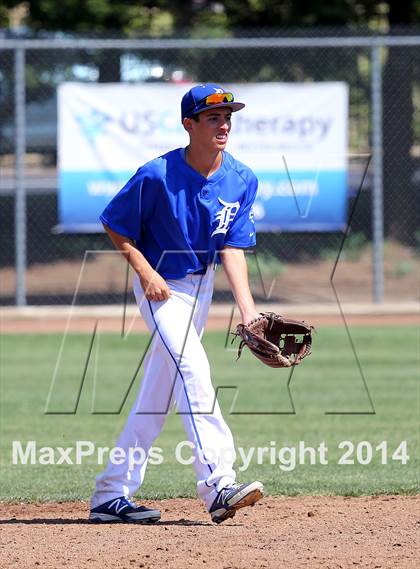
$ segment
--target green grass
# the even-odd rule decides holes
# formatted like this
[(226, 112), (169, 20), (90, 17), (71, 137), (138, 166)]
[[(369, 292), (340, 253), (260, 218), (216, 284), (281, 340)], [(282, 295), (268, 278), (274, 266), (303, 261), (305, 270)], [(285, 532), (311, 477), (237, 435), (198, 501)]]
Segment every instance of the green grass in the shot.
[[(418, 492), (419, 409), (418, 360), (419, 337), (414, 327), (386, 328), (365, 327), (351, 328), (352, 337), (375, 410), (374, 414), (344, 327), (325, 327), (315, 333), (314, 354), (295, 370), (288, 389), (289, 371), (268, 369), (244, 351), (240, 360), (235, 363), (235, 352), (224, 349), (225, 333), (207, 333), (205, 343), (212, 366), (214, 384), (220, 387), (219, 400), (238, 447), (266, 447), (271, 448), (296, 447), (300, 441), (315, 448), (323, 441), (328, 448), (328, 464), (298, 464), (290, 471), (279, 469), (279, 460), (271, 464), (267, 453), (261, 465), (254, 458), (246, 471), (237, 473), (240, 480), (261, 479), (270, 494), (334, 494), (349, 495)], [(139, 372), (120, 415), (117, 412), (147, 344), (146, 336), (132, 335), (123, 340), (115, 334), (101, 334), (92, 352), (77, 410), (74, 414), (45, 414), (46, 403), (62, 338), (58, 335), (4, 335), (1, 341), (0, 501), (17, 501), (88, 499), (94, 486), (94, 477), (102, 470), (96, 458), (89, 457), (80, 465), (12, 465), (12, 440), (36, 441), (37, 448), (74, 446), (77, 440), (91, 441), (97, 446), (113, 447), (142, 378)], [(196, 495), (193, 469), (176, 461), (173, 448), (185, 438), (179, 415), (173, 414), (168, 418), (164, 430), (154, 445), (161, 448), (165, 461), (159, 466), (149, 466), (142, 494), (146, 499)], [(89, 335), (71, 335), (67, 339), (56, 381), (49, 402), (49, 411), (71, 412), (74, 408), (90, 344)], [(374, 450), (370, 464), (339, 465), (338, 461), (344, 452), (337, 447), (341, 441), (366, 441), (374, 447), (386, 440), (389, 450), (386, 464), (381, 464), (381, 453)], [(401, 441), (407, 441), (409, 459), (405, 465), (391, 456)], [(243, 465), (239, 458), (237, 470)]]

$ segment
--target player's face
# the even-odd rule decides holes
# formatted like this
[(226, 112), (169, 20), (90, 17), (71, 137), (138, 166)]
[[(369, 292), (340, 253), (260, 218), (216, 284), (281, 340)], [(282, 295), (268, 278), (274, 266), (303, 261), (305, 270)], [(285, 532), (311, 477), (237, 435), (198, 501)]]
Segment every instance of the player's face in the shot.
[(208, 149), (209, 152), (219, 151), (223, 150), (226, 146), (231, 128), (231, 117), (232, 113), (230, 108), (218, 108), (200, 112), (198, 122), (191, 120), (192, 126), (190, 133), (192, 141), (197, 143), (204, 149)]

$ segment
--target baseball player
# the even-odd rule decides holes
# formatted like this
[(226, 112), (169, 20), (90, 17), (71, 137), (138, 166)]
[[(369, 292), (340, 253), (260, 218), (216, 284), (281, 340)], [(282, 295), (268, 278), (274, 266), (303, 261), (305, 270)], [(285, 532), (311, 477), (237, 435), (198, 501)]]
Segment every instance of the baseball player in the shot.
[[(233, 94), (214, 84), (200, 84), (185, 93), (181, 103), (182, 124), (189, 136), (189, 145), (169, 152), (143, 165), (107, 206), (100, 218), (115, 247), (125, 255), (135, 272), (134, 293), (141, 313), (153, 336), (144, 366), (144, 375), (138, 396), (116, 445), (124, 450), (125, 460), (110, 460), (104, 472), (96, 478), (96, 488), (91, 500), (90, 520), (96, 521), (157, 522), (160, 518), (159, 510), (138, 506), (130, 500), (142, 484), (145, 475), (148, 452), (162, 428), (168, 412), (176, 405), (192, 448), (198, 491), (214, 522), (219, 523), (234, 516), (238, 509), (252, 505), (263, 496), (263, 485), (258, 481), (246, 484), (237, 483), (233, 467), (235, 453), (232, 435), (221, 413), (211, 381), (210, 368), (201, 340), (212, 296), (215, 264), (221, 261), (240, 311), (242, 323), (247, 323), (258, 315), (249, 287), (244, 249), (255, 245), (256, 241), (252, 209), (257, 190), (257, 180), (252, 171), (225, 151), (231, 128), (231, 115), (246, 105), (235, 100)], [(134, 465), (129, 461), (130, 449), (142, 450), (143, 456)]]

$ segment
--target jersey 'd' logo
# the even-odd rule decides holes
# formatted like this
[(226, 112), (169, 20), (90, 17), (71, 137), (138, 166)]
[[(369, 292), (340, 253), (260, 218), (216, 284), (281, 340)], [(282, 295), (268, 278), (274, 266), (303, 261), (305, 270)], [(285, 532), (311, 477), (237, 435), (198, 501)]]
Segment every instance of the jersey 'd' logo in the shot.
[(230, 222), (234, 219), (240, 207), (239, 201), (233, 203), (229, 202), (226, 202), (220, 198), (217, 198), (223, 207), (216, 214), (216, 220), (218, 223), (218, 225), (211, 235), (211, 237), (218, 234), (226, 234), (229, 227)]

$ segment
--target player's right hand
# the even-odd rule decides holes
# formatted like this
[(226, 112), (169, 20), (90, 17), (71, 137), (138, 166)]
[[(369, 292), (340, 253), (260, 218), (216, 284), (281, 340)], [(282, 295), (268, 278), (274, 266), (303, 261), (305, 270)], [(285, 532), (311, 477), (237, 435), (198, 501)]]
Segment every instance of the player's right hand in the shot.
[(157, 301), (165, 301), (172, 295), (166, 281), (154, 270), (149, 273), (145, 275), (139, 275), (140, 282), (145, 294), (146, 300)]

